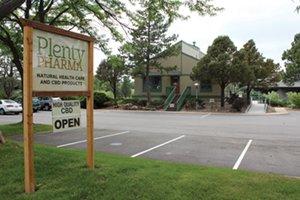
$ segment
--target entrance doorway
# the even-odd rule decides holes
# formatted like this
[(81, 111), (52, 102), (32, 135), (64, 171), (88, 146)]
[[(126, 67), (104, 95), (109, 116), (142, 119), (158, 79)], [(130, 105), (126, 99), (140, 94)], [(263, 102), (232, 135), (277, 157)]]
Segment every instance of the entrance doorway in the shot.
[(180, 76), (171, 76), (171, 86), (173, 86), (177, 89), (175, 89), (175, 93), (178, 94), (180, 93)]

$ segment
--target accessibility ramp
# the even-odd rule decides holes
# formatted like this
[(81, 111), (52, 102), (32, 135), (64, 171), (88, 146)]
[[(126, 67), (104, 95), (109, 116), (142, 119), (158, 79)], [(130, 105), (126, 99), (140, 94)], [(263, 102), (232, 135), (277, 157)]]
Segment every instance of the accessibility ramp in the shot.
[(260, 103), (257, 101), (252, 101), (251, 105), (250, 106), (250, 107), (246, 113), (246, 114), (253, 115), (258, 115), (265, 114), (266, 112), (266, 105), (264, 103)]

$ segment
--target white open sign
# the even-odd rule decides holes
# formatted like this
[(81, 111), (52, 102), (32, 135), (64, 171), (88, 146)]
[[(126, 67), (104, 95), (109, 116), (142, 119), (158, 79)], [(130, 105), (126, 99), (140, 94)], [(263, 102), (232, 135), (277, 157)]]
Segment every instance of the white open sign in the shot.
[(65, 130), (69, 130), (79, 128), (81, 124), (80, 103), (80, 102), (76, 100), (74, 101), (57, 101), (53, 102), (52, 111), (52, 116), (53, 132), (60, 132)]

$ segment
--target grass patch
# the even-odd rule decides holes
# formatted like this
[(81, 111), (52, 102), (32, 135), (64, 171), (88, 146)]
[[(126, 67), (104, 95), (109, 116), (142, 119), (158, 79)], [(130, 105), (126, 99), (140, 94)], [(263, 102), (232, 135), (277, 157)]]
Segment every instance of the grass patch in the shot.
[(35, 162), (37, 190), (34, 194), (27, 195), (23, 193), (23, 147), (19, 144), (10, 141), (4, 145), (0, 145), (0, 193), (1, 199), (112, 199), (181, 199), (179, 200), (203, 199), (300, 199), (300, 180), (282, 177), (280, 176), (241, 171), (234, 171), (230, 169), (207, 167), (201, 167), (193, 165), (180, 164), (137, 158), (134, 159), (126, 157), (101, 153), (96, 153), (95, 158), (96, 167), (94, 171), (88, 170), (85, 165), (86, 155), (85, 151), (68, 149), (60, 149), (38, 145), (35, 145)]
[[(5, 136), (9, 136), (14, 135), (23, 134), (23, 123), (19, 122), (20, 123), (8, 124), (4, 125), (0, 125), (0, 130), (3, 134)], [(49, 132), (53, 131), (52, 130), (52, 126), (51, 125), (43, 124), (35, 124), (33, 125), (34, 133)]]

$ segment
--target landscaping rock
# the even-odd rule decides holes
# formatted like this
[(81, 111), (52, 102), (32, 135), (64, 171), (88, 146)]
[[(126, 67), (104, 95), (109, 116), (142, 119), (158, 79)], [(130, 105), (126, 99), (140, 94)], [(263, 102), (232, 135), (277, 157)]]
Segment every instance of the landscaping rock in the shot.
[(139, 108), (139, 107), (135, 105), (131, 107), (131, 110), (138, 110)]
[(134, 105), (132, 103), (128, 103), (122, 106), (124, 110), (130, 110), (130, 108)]

